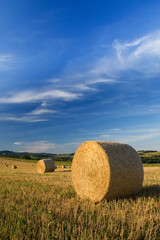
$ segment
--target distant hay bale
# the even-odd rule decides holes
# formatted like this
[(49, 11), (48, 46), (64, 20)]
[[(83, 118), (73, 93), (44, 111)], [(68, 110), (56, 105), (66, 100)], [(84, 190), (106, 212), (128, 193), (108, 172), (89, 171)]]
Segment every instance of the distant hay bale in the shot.
[(12, 165), (11, 168), (13, 169), (17, 169), (17, 166), (16, 165)]
[(55, 168), (55, 164), (54, 164), (53, 160), (49, 159), (41, 159), (43, 160), (39, 160), (37, 163), (37, 172), (39, 173), (54, 172)]
[(8, 164), (5, 164), (6, 167), (8, 167)]
[(64, 168), (62, 169), (66, 168), (66, 165), (62, 165), (61, 168)]
[(130, 146), (126, 144), (117, 143), (113, 142), (107, 142), (87, 141), (82, 144), (75, 153), (72, 164), (72, 181), (76, 191), (79, 196), (83, 199), (89, 199), (94, 202), (98, 202), (104, 199), (112, 199), (114, 198), (128, 196), (139, 192), (142, 186), (144, 173), (142, 163), (140, 158), (136, 151)]

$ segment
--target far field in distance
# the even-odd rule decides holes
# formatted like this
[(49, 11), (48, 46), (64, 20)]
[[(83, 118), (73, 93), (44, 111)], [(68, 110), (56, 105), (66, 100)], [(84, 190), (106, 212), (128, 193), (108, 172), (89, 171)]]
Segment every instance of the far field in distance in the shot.
[[(4, 151), (0, 151), (0, 158), (7, 158), (12, 159), (18, 161), (23, 161), (32, 162), (36, 163), (38, 160), (48, 158), (52, 159), (56, 164), (61, 165), (61, 164), (70, 165), (72, 164), (72, 160), (74, 155), (74, 153), (66, 154), (61, 154), (43, 153), (36, 153), (22, 152)], [(143, 150), (139, 151), (138, 150), (139, 157), (140, 155), (143, 164), (160, 164), (160, 152), (156, 151), (148, 150), (149, 151)]]
[[(35, 239), (40, 240), (52, 239), (56, 240), (65, 239), (69, 240), (92, 239), (96, 240), (104, 239), (115, 240), (113, 239), (126, 240), (160, 240), (160, 164), (144, 164), (144, 177), (143, 186), (141, 190), (138, 194), (128, 197), (110, 200), (104, 200), (96, 205), (89, 201), (80, 199), (76, 193), (72, 183), (72, 171), (68, 167), (63, 169), (59, 167), (53, 172), (42, 174), (37, 174), (36, 164), (37, 160), (14, 158), (2, 157), (0, 159), (0, 239), (23, 240)], [(14, 163), (18, 167), (15, 169), (10, 168)], [(57, 162), (64, 164), (64, 161)], [(71, 160), (66, 163), (71, 164)]]

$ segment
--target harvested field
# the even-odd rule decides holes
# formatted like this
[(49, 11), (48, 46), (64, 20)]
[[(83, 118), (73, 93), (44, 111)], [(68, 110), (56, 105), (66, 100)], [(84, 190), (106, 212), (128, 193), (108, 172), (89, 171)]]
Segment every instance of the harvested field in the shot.
[(0, 165), (0, 239), (26, 239), (24, 240), (33, 239), (41, 240), (52, 239), (76, 239), (78, 240), (83, 239), (87, 240), (94, 239), (96, 240), (101, 239), (135, 239), (139, 240), (144, 239), (156, 240), (160, 239), (160, 167), (144, 167), (144, 181), (142, 190), (138, 194), (133, 197), (110, 200), (105, 200), (97, 204), (94, 204), (88, 201), (82, 200), (77, 196), (73, 187), (71, 179), (71, 169), (64, 169), (58, 168), (53, 172), (42, 175), (37, 173), (36, 165), (32, 167), (32, 163), (22, 162), (16, 162), (12, 161), (12, 165), (16, 165), (17, 169), (14, 172), (10, 167), (6, 168), (4, 164)]

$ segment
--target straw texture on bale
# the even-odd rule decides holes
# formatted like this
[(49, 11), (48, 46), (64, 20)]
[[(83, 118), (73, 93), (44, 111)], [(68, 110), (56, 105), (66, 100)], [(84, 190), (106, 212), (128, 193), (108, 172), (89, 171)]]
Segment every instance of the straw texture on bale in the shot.
[(39, 173), (54, 172), (55, 168), (55, 164), (54, 164), (53, 160), (49, 159), (41, 159), (43, 160), (39, 160), (37, 163), (37, 172)]
[(142, 163), (140, 158), (136, 151), (130, 146), (126, 144), (117, 143), (113, 142), (107, 142), (87, 141), (82, 144), (75, 153), (72, 164), (72, 181), (76, 191), (79, 196), (83, 199), (89, 199), (94, 202), (98, 202), (104, 199), (111, 199), (131, 195), (139, 192), (142, 186), (144, 173)]
[(13, 169), (17, 169), (17, 166), (16, 165), (12, 165), (11, 168)]

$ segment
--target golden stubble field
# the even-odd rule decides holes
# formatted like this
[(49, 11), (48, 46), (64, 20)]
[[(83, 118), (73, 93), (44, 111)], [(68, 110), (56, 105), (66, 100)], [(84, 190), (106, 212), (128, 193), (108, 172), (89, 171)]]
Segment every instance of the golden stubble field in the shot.
[[(71, 169), (59, 169), (58, 167), (54, 173), (38, 174), (36, 170), (36, 164), (23, 162), (18, 162), (0, 159), (0, 239), (5, 240), (10, 239), (14, 240), (29, 239), (43, 240), (48, 239), (64, 239), (68, 240), (73, 239), (81, 239), (88, 240), (93, 239), (97, 240), (104, 239), (122, 239), (139, 240), (144, 239), (149, 240), (160, 239), (160, 167), (144, 167), (144, 181), (143, 188), (139, 194), (128, 198), (118, 199), (110, 201), (105, 200), (98, 204), (94, 204), (88, 201), (82, 201), (75, 193), (71, 179)], [(11, 169), (11, 165), (16, 165), (18, 169)], [(5, 166), (5, 161), (8, 165), (8, 167)]]

